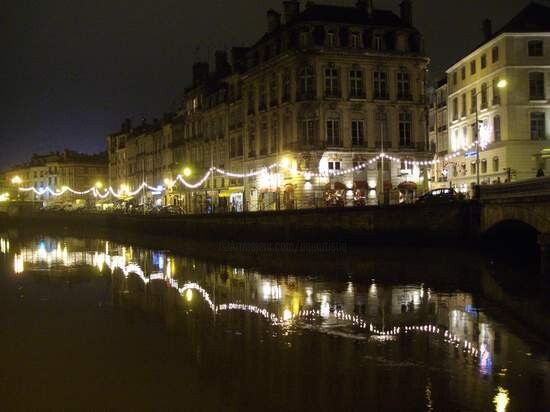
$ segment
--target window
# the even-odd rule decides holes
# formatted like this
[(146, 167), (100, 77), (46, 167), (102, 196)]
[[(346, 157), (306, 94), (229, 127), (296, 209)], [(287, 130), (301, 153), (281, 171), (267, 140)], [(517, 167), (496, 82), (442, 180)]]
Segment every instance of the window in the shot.
[(470, 74), (473, 75), (476, 73), (476, 62), (475, 60), (470, 63)]
[(275, 107), (278, 103), (278, 86), (277, 88), (278, 82), (277, 76), (278, 75), (274, 74), (271, 76), (270, 87), (270, 105)]
[(352, 120), (352, 145), (362, 146), (364, 143), (364, 121), (360, 120)]
[(487, 65), (487, 58), (486, 54), (483, 54), (481, 57), (481, 69), (485, 69)]
[(471, 92), (471, 113), (475, 113), (477, 108), (477, 91), (476, 89), (472, 89)]
[(274, 153), (277, 152), (278, 148), (279, 132), (279, 123), (277, 118), (274, 118), (272, 121), (271, 135), (270, 152), (270, 153)]
[(533, 40), (528, 42), (528, 53), (529, 57), (538, 57), (543, 56), (543, 41), (541, 40)]
[(454, 121), (458, 120), (458, 98), (454, 98), (453, 101), (453, 119)]
[(468, 143), (468, 126), (463, 126), (462, 131), (462, 140), (460, 143), (460, 147), (465, 147)]
[(341, 142), (340, 141), (339, 119), (328, 119), (326, 125), (326, 138), (328, 146), (340, 146)]
[(498, 157), (494, 157), (492, 162), (493, 172), (498, 172), (499, 170), (499, 159)]
[(339, 161), (329, 161), (328, 164), (328, 169), (332, 171), (335, 171), (340, 170), (341, 166), (341, 162)]
[(462, 94), (461, 99), (461, 108), (462, 106), (461, 113), (461, 117), (465, 117), (467, 114), (467, 107), (466, 98), (466, 94)]
[(260, 130), (260, 155), (267, 155), (268, 147), (268, 127), (267, 122), (263, 121), (261, 125)]
[(302, 126), (302, 132), (303, 144), (306, 145), (314, 145), (315, 143), (315, 121), (312, 119), (307, 119), (303, 121)]
[(374, 74), (374, 97), (377, 99), (388, 99), (387, 86), (387, 72), (375, 71)]
[(313, 98), (313, 90), (314, 80), (313, 69), (309, 66), (305, 66), (300, 72), (300, 80), (299, 84), (300, 89), (299, 93), (301, 98)]
[(545, 100), (545, 93), (544, 76), (544, 72), (530, 72), (529, 75), (529, 88), (530, 100)]
[(488, 105), (487, 90), (487, 84), (485, 83), (483, 83), (481, 87), (481, 109), (487, 109)]
[(255, 103), (254, 88), (252, 87), (250, 87), (248, 95), (248, 112), (249, 114), (253, 114), (255, 111), (255, 106), (254, 108)]
[(266, 108), (266, 87), (265, 82), (263, 79), (259, 84), (259, 109), (261, 110), (265, 110)]
[(498, 86), (499, 80), (499, 78), (495, 78), (492, 82), (493, 98), (493, 105), (497, 105), (500, 104), (500, 90)]
[(350, 98), (364, 98), (365, 96), (363, 81), (363, 71), (354, 69), (350, 71)]
[(466, 76), (466, 68), (464, 65), (461, 69), (461, 80), (465, 80)]
[(338, 70), (335, 68), (325, 68), (325, 95), (328, 97), (339, 97), (338, 76)]
[(471, 162), (470, 167), (470, 173), (471, 175), (475, 175), (476, 173), (476, 164), (475, 162)]
[(410, 85), (409, 74), (406, 72), (399, 72), (398, 71), (397, 76), (398, 99), (403, 100), (410, 100)]
[(351, 47), (356, 49), (361, 47), (360, 44), (360, 34), (356, 32), (352, 32), (351, 35)]
[(399, 115), (399, 126), (400, 146), (412, 146), (411, 118), (411, 112), (401, 112)]
[(290, 99), (291, 90), (290, 85), (291, 85), (290, 81), (291, 81), (290, 77), (290, 72), (287, 68), (283, 73), (282, 80), (282, 101), (287, 103)]
[(546, 129), (545, 112), (533, 112), (530, 114), (531, 136), (531, 140), (544, 140), (546, 137)]
[(501, 141), (501, 124), (500, 115), (499, 117), (498, 115), (493, 118), (493, 127), (494, 137), (494, 141), (497, 142)]
[(303, 47), (307, 47), (309, 44), (310, 33), (307, 31), (304, 31), (300, 32), (300, 46)]
[(487, 160), (485, 159), (484, 158), (481, 162), (481, 173), (487, 173)]
[(494, 46), (492, 50), (492, 63), (494, 63), (498, 62), (499, 58), (499, 48), (498, 46)]
[(248, 130), (248, 149), (249, 149), (248, 153), (248, 157), (255, 157), (256, 155), (256, 137), (255, 133), (256, 133), (254, 124), (250, 124)]
[(327, 32), (326, 43), (327, 41), (327, 47), (335, 47), (336, 45), (336, 39), (335, 32), (331, 30)]
[(376, 35), (374, 38), (374, 46), (375, 50), (380, 51), (382, 50), (382, 38), (380, 35)]

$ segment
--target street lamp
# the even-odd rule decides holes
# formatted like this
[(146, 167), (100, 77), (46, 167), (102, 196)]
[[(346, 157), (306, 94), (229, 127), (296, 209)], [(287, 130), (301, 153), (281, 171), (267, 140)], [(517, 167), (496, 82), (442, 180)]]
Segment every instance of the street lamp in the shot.
[(183, 170), (183, 173), (184, 177), (190, 177), (192, 173), (192, 171), (189, 167), (185, 167)]
[(95, 183), (95, 187), (98, 189), (102, 189), (103, 187), (103, 183), (99, 181), (98, 181)]
[[(479, 121), (479, 113), (477, 101), (477, 97), (483, 92), (483, 87), (480, 91), (475, 94), (475, 108), (476, 120), (475, 124), (476, 124), (475, 130), (476, 136), (475, 134), (476, 142), (476, 177), (477, 189), (479, 192), (480, 180), (480, 156)], [(508, 84), (507, 80), (501, 78), (496, 85), (497, 88), (502, 89), (506, 88)], [(494, 86), (494, 83), (485, 89), (485, 93), (492, 87)]]
[(15, 185), (19, 185), (23, 182), (21, 177), (19, 176), (15, 176), (11, 179), (11, 183)]

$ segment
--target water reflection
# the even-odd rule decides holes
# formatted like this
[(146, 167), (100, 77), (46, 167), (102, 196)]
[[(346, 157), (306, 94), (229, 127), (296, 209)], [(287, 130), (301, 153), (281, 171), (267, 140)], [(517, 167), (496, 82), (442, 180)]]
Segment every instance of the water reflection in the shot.
[[(505, 332), (476, 307), (473, 297), (467, 293), (440, 293), (424, 285), (388, 285), (374, 279), (338, 281), (313, 277), (279, 276), (226, 265), (212, 264), (185, 257), (175, 256), (163, 251), (145, 250), (106, 241), (83, 241), (75, 239), (42, 239), (29, 244), (16, 245), (5, 238), (0, 238), (0, 251), (5, 257), (12, 256), (12, 270), (15, 276), (41, 271), (93, 267), (97, 274), (110, 274), (114, 293), (126, 293), (139, 299), (140, 294), (146, 293), (158, 302), (173, 302), (174, 291), (181, 297), (181, 305), (199, 311), (205, 308), (215, 320), (228, 314), (243, 312), (264, 320), (284, 334), (299, 335), (304, 331), (345, 338), (355, 342), (364, 341), (377, 345), (395, 345), (425, 336), (427, 347), (444, 348), (447, 356), (467, 371), (469, 365), (475, 365), (479, 379), (492, 376), (495, 356), (509, 356), (511, 349), (503, 354)], [(496, 411), (505, 411), (510, 402), (510, 392), (499, 385), (492, 400)], [(434, 410), (435, 395), (432, 383), (429, 379), (423, 387), (424, 409)], [(387, 361), (377, 356), (365, 358), (388, 366)], [(400, 367), (407, 364), (401, 360)]]
[[(118, 270), (127, 278), (132, 275), (138, 276), (145, 285), (155, 281), (164, 282), (167, 287), (174, 289), (190, 303), (194, 292), (203, 299), (215, 315), (228, 311), (245, 311), (261, 316), (276, 325), (314, 326), (320, 331), (333, 331), (338, 328), (351, 328), (353, 333), (362, 333), (377, 341), (392, 340), (397, 334), (422, 333), (452, 345), (478, 360), (480, 371), (484, 374), (491, 373), (491, 363), (494, 337), (490, 325), (482, 320), (472, 309), (471, 297), (465, 295), (449, 296), (434, 294), (422, 286), (387, 287), (371, 282), (367, 293), (363, 293), (351, 282), (347, 282), (346, 290), (342, 292), (319, 290), (316, 284), (308, 284), (293, 277), (287, 278), (285, 282), (278, 279), (266, 279), (258, 273), (249, 273), (243, 268), (225, 268), (223, 275), (229, 279), (215, 281), (219, 292), (229, 285), (229, 301), (215, 304), (215, 297), (197, 282), (183, 279), (186, 274), (197, 270), (197, 263), (180, 258), (180, 269), (176, 258), (165, 253), (139, 250), (136, 254), (134, 248), (105, 242), (98, 242), (98, 251), (69, 251), (67, 244), (60, 241), (46, 239), (38, 242), (34, 247), (24, 247), (14, 255), (14, 273), (41, 268), (94, 266), (100, 271), (107, 269), (114, 275)], [(242, 284), (242, 291), (230, 285), (236, 281)], [(9, 241), (1, 238), (0, 243), (9, 245)], [(233, 296), (238, 299), (230, 301)]]

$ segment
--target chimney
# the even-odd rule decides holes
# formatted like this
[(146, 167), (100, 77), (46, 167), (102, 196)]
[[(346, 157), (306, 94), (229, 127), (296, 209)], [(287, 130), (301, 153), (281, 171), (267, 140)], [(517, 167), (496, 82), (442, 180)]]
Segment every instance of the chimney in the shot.
[(121, 132), (124, 133), (130, 133), (132, 126), (132, 124), (131, 119), (127, 119), (122, 123)]
[(216, 75), (222, 77), (228, 74), (230, 70), (229, 71), (229, 66), (227, 52), (226, 52), (222, 50), (219, 50), (215, 52), (215, 71)]
[(412, 5), (411, 0), (403, 0), (400, 5), (400, 7), (401, 19), (406, 23), (410, 25), (412, 25), (412, 19), (413, 21), (412, 14)]
[(281, 16), (279, 13), (272, 9), (271, 9), (267, 11), (268, 32), (271, 33), (275, 32), (279, 27), (281, 23)]
[(373, 0), (358, 0), (356, 3), (356, 7), (364, 12), (370, 16), (373, 14)]
[(209, 70), (209, 64), (206, 62), (198, 62), (193, 64), (192, 70), (193, 74), (193, 85), (195, 86), (206, 80), (208, 78)]
[(233, 70), (236, 72), (240, 72), (246, 68), (246, 53), (248, 49), (243, 47), (233, 47), (231, 51), (231, 55)]
[(283, 3), (285, 22), (287, 25), (297, 17), (300, 11), (300, 5), (299, 1), (295, 0), (288, 0), (283, 2)]
[(484, 37), (485, 40), (489, 40), (492, 36), (492, 21), (489, 19), (485, 19), (482, 23), (482, 29)]

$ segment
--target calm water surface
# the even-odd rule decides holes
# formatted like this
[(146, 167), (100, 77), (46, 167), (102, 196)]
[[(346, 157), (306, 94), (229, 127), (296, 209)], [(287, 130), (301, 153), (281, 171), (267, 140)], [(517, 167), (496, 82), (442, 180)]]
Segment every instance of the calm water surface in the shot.
[(522, 411), (547, 410), (550, 403), (550, 366), (547, 342), (522, 332), (521, 322), (512, 321), (507, 313), (478, 299), (472, 290), (430, 286), (430, 281), (406, 285), (382, 280), (374, 273), (343, 273), (336, 278), (313, 273), (308, 276), (270, 273), (189, 258), (105, 241), (39, 237), (30, 239), (13, 234), (0, 236), (0, 406), (2, 410), (74, 409), (97, 410), (427, 410)]

